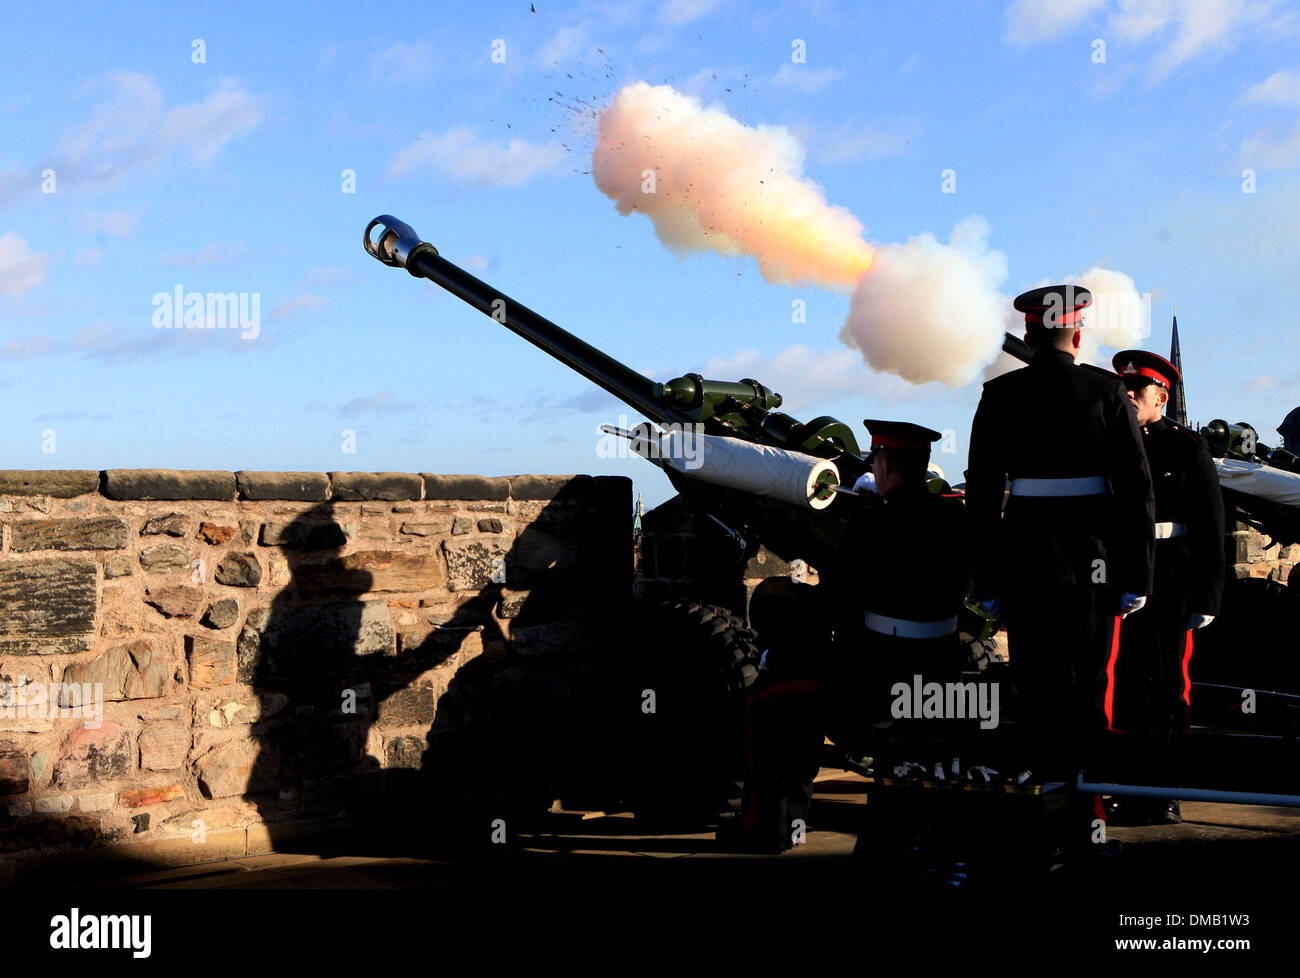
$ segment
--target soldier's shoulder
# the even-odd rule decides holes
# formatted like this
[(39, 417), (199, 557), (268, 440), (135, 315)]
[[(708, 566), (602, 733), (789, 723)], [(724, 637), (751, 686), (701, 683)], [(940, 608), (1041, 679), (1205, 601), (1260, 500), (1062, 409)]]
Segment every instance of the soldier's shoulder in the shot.
[(1080, 364), (1081, 369), (1077, 375), (1081, 378), (1081, 382), (1090, 388), (1109, 392), (1118, 390), (1123, 393), (1123, 385), (1119, 376), (1112, 371), (1090, 364)]
[(1204, 446), (1208, 451), (1208, 443), (1204, 436), (1192, 428), (1170, 423), (1168, 427), (1167, 439), (1187, 451), (1194, 453), (1200, 450)]
[(1020, 367), (986, 380), (983, 385), (983, 391), (995, 394), (1010, 389), (1023, 382), (1027, 367)]

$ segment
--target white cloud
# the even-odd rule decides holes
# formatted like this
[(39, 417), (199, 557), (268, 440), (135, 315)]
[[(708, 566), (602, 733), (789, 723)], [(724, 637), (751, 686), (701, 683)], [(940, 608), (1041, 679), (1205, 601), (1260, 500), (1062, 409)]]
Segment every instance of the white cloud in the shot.
[(879, 129), (866, 126), (849, 126), (845, 125), (824, 136), (810, 138), (808, 142), (812, 151), (821, 163), (834, 164), (876, 160), (898, 155), (906, 151), (908, 144), (917, 134), (918, 130), (916, 126), (898, 129)]
[(95, 248), (93, 249), (81, 249), (76, 252), (74, 256), (74, 266), (79, 266), (97, 267), (102, 257), (103, 253), (102, 249)]
[(787, 63), (778, 70), (772, 80), (777, 86), (812, 94), (820, 91), (844, 74), (843, 69), (829, 68), (810, 68), (806, 66)]
[(257, 342), (242, 341), (243, 331), (235, 329), (196, 328), (156, 329), (147, 324), (136, 328), (115, 328), (103, 322), (79, 329), (73, 339), (73, 349), (91, 359), (109, 363), (143, 360), (158, 357), (174, 357), (201, 354), (223, 349), (234, 352), (244, 352), (257, 349), (265, 344), (265, 338)]
[(286, 297), (281, 299), (272, 310), (270, 317), (272, 321), (283, 321), (292, 318), (300, 311), (319, 312), (329, 305), (329, 299), (307, 293), (294, 297)]
[(721, 0), (668, 0), (659, 11), (659, 19), (666, 23), (677, 26), (684, 25), (707, 15), (716, 9), (721, 5)]
[(756, 350), (743, 351), (732, 356), (711, 358), (699, 370), (706, 377), (730, 378), (752, 377), (771, 389), (782, 394), (784, 399), (782, 410), (795, 413), (808, 405), (839, 394), (867, 395), (891, 402), (912, 396), (919, 388), (894, 375), (874, 373), (854, 350), (838, 349), (815, 351), (799, 343), (773, 355), (763, 354)]
[(414, 43), (398, 42), (374, 56), (371, 63), (372, 75), (375, 81), (384, 83), (403, 82), (420, 82), (426, 80), (431, 76), (436, 63), (434, 50), (426, 40)]
[(556, 171), (568, 153), (557, 143), (540, 144), (516, 137), (506, 142), (499, 140), (479, 140), (473, 127), (461, 124), (440, 135), (425, 131), (409, 146), (395, 154), (388, 164), (386, 177), (398, 177), (415, 170), (432, 170), (463, 182), (495, 186), (520, 186), (539, 174)]
[[(1147, 81), (1156, 83), (1193, 58), (1226, 50), (1236, 45), (1246, 32), (1260, 28), (1273, 37), (1282, 19), (1269, 19), (1278, 5), (1276, 0), (1059, 0), (1053, 4), (1035, 0), (1015, 0), (1008, 6), (1006, 39), (1012, 44), (1024, 45), (1061, 36), (1085, 25), (1104, 40), (1111, 36), (1125, 42), (1162, 42), (1162, 46), (1147, 64)], [(1107, 16), (1103, 27), (1101, 19), (1103, 11)]]
[(1250, 87), (1238, 97), (1237, 102), (1244, 105), (1276, 105), (1300, 107), (1300, 71), (1290, 70), (1279, 70), (1264, 81)]
[(1300, 167), (1300, 124), (1288, 132), (1279, 134), (1261, 131), (1243, 141), (1239, 151), (1239, 159), (1242, 166), (1259, 170), (1282, 170)]
[(27, 336), (9, 340), (0, 346), (0, 359), (11, 360), (23, 360), (51, 353), (55, 345), (49, 337), (41, 336)]
[(107, 211), (88, 211), (83, 218), (83, 229), (90, 233), (102, 233), (114, 238), (125, 238), (133, 231), (141, 216), (142, 211), (130, 212), (122, 208)]
[(587, 45), (587, 24), (582, 24), (560, 27), (540, 48), (538, 58), (541, 64), (547, 67), (553, 67), (560, 62), (572, 59), (583, 53)]
[[(1291, 121), (1290, 129), (1260, 129), (1241, 143), (1238, 159), (1240, 167), (1261, 170), (1279, 170), (1300, 167), (1300, 116)], [(1236, 101), (1243, 105), (1300, 108), (1300, 71), (1281, 70), (1245, 90)]]
[(337, 412), (342, 416), (352, 418), (367, 413), (392, 414), (412, 410), (412, 404), (396, 400), (392, 391), (385, 391), (370, 396), (354, 399), (340, 406)]
[(22, 296), (45, 280), (49, 263), (48, 254), (29, 252), (26, 241), (12, 232), (6, 232), (0, 239), (0, 294), (12, 297)]
[[(224, 78), (213, 93), (195, 102), (169, 107), (154, 80), (140, 73), (114, 72), (90, 82), (82, 91), (106, 92), (106, 97), (91, 110), (88, 118), (65, 129), (41, 165), (55, 169), (60, 188), (80, 185), (101, 188), (119, 184), (130, 176), (177, 159), (207, 163), (230, 141), (248, 133), (262, 121), (266, 107), (266, 98), (250, 93), (238, 79)], [(0, 180), (0, 204), (22, 192), (38, 192), (40, 182), (29, 177), (20, 183), (6, 179)]]
[(1007, 39), (1013, 44), (1029, 44), (1059, 36), (1083, 23), (1088, 17), (1107, 5), (1108, 0), (1058, 0), (1054, 3), (1041, 0), (1014, 0), (1007, 9)]

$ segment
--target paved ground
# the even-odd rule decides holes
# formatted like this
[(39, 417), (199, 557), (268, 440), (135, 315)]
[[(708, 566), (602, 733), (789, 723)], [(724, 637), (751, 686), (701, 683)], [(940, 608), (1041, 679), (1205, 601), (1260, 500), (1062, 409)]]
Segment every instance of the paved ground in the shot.
[[(647, 860), (678, 862), (703, 872), (781, 865), (784, 871), (823, 870), (829, 864), (849, 865), (865, 803), (860, 778), (835, 772), (818, 779), (812, 822), (806, 843), (780, 856), (752, 856), (721, 852), (711, 833), (646, 834), (630, 815), (553, 811), (538, 832), (521, 836), (503, 857), (492, 863), (518, 873), (589, 870), (634, 875)], [(1203, 889), (1222, 877), (1237, 886), (1276, 872), (1279, 858), (1294, 862), (1300, 855), (1300, 810), (1186, 802), (1183, 825), (1110, 829), (1110, 837), (1125, 842), (1125, 851), (1103, 870), (1118, 886), (1159, 873), (1176, 885)], [(341, 889), (416, 888), (436, 885), (455, 863), (444, 857), (326, 851), (273, 854), (135, 875), (112, 881), (109, 885), (161, 889)]]
[[(1111, 830), (1126, 846), (1121, 854), (1038, 875), (976, 873), (956, 888), (933, 876), (916, 879), (888, 873), (873, 858), (854, 857), (856, 833), (868, 810), (860, 778), (827, 771), (819, 781), (807, 842), (782, 855), (758, 856), (722, 852), (710, 833), (653, 833), (625, 814), (551, 811), (534, 831), (505, 846), (444, 846), (439, 854), (419, 835), (399, 838), (390, 831), (303, 843), (301, 850), (173, 869), (111, 876), (89, 868), (9, 892), (8, 918), (37, 952), (47, 941), (53, 913), (140, 913), (153, 916), (155, 963), (190, 961), (199, 921), (222, 921), (222, 937), (209, 950), (275, 947), (279, 960), (339, 967), (346, 961), (370, 962), (375, 939), (402, 949), (469, 946), (484, 964), (502, 956), (534, 962), (542, 952), (574, 966), (583, 959), (620, 966), (646, 957), (701, 968), (706, 954), (733, 972), (742, 960), (791, 956), (810, 967), (809, 948), (823, 966), (828, 948), (858, 969), (883, 960), (876, 952), (965, 961), (989, 953), (1040, 962), (1132, 954), (1115, 946), (1120, 938), (1249, 938), (1252, 952), (1295, 954), (1291, 880), (1300, 862), (1300, 812), (1288, 809), (1186, 803), (1183, 825)], [(1243, 923), (1188, 924), (1193, 914), (1244, 914), (1251, 919)], [(1165, 921), (1154, 929), (1131, 921), (1158, 915)], [(1021, 839), (1008, 828), (994, 833), (1003, 841)]]

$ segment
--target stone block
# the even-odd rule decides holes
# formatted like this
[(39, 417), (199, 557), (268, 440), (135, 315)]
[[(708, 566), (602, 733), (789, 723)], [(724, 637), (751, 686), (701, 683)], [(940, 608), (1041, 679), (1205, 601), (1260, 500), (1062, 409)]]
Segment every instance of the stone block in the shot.
[(198, 587), (178, 585), (156, 588), (146, 588), (143, 600), (166, 618), (191, 618), (198, 614), (205, 601), (204, 591)]
[(360, 595), (369, 592), (406, 592), (421, 591), (442, 587), (445, 577), (441, 560), (434, 554), (409, 554), (392, 551), (359, 551), (326, 560), (300, 562), (293, 570), (293, 581), (300, 593), (313, 595), (342, 594)]
[(256, 557), (249, 553), (232, 553), (223, 558), (217, 566), (214, 577), (217, 583), (234, 587), (255, 587), (261, 582), (262, 576), (261, 567)]
[(442, 536), (452, 531), (452, 519), (446, 518), (423, 521), (403, 522), (399, 529), (399, 534), (423, 537), (434, 536)]
[(454, 542), (445, 540), (442, 545), (447, 561), (447, 586), (451, 591), (478, 590), (489, 585), (499, 562), (506, 559), (507, 550), (496, 540), (470, 540)]
[(129, 789), (118, 793), (119, 804), (127, 808), (138, 808), (162, 803), (184, 797), (184, 792), (181, 784), (168, 784), (170, 785)]
[(419, 475), (407, 473), (385, 472), (376, 473), (358, 472), (330, 472), (331, 498), (338, 501), (386, 500), (391, 501), (421, 499), (423, 495), (423, 481)]
[(492, 478), (473, 475), (445, 475), (421, 473), (424, 486), (424, 499), (429, 500), (506, 500), (510, 493), (510, 479), (503, 477)]
[(182, 514), (173, 512), (152, 517), (146, 520), (141, 530), (141, 536), (166, 534), (175, 537), (183, 537), (188, 528), (188, 519)]
[(142, 770), (163, 771), (179, 768), (185, 761), (191, 745), (191, 736), (189, 727), (177, 724), (166, 724), (147, 728), (141, 732), (138, 739), (139, 761)]
[(0, 470), (0, 495), (25, 496), (43, 495), (58, 498), (69, 498), (99, 492), (100, 471), (82, 470)]
[(163, 573), (187, 569), (192, 559), (185, 547), (173, 544), (161, 544), (141, 550), (140, 559), (140, 564), (145, 571), (151, 573)]
[(127, 525), (117, 517), (92, 517), (18, 521), (11, 524), (11, 550), (16, 553), (43, 550), (121, 550), (127, 545)]
[(0, 795), (16, 795), (25, 794), (30, 788), (30, 769), (28, 752), (15, 742), (0, 742)]
[(96, 607), (96, 569), (93, 563), (61, 559), (6, 561), (0, 565), (0, 654), (37, 655), (81, 652), (91, 648), (94, 642), (94, 622)]
[(265, 683), (271, 677), (293, 677), (356, 666), (357, 657), (392, 654), (394, 638), (385, 601), (341, 602), (290, 607), (262, 608), (249, 613), (238, 640), (238, 682), (251, 685)]
[(330, 498), (330, 479), (324, 472), (269, 472), (241, 470), (235, 473), (240, 497), (245, 500), (278, 500), (320, 502)]
[(199, 758), (197, 765), (199, 787), (205, 797), (214, 799), (241, 796), (253, 787), (255, 771), (261, 746), (252, 740), (227, 741), (218, 745)]
[(237, 527), (218, 524), (206, 521), (199, 524), (198, 533), (199, 539), (210, 545), (221, 545), (229, 542), (234, 536), (237, 531)]
[(134, 470), (107, 470), (104, 474), (104, 495), (111, 499), (122, 500), (234, 500), (236, 493), (236, 479), (232, 472), (193, 470), (186, 471), (138, 469)]
[(573, 500), (585, 504), (591, 504), (595, 498), (595, 482), (593, 477), (588, 475), (516, 475), (510, 477), (510, 497), (516, 500)]
[(233, 598), (227, 598), (215, 602), (209, 606), (200, 622), (207, 627), (220, 630), (233, 626), (238, 619), (239, 608), (237, 600)]
[(54, 784), (61, 789), (82, 787), (91, 783), (113, 781), (124, 777), (134, 768), (130, 734), (122, 725), (111, 721), (107, 721), (97, 728), (79, 727), (70, 732), (60, 745), (54, 771)]
[(82, 702), (84, 689), (87, 684), (94, 686), (102, 684), (104, 699), (111, 702), (137, 699), (162, 697), (171, 689), (173, 674), (173, 665), (168, 656), (157, 651), (150, 640), (141, 638), (126, 645), (113, 648), (89, 662), (70, 664), (63, 672), (60, 705), (66, 707), (79, 707), (89, 705)]
[(186, 636), (185, 640), (189, 669), (189, 684), (191, 688), (206, 689), (233, 684), (236, 678), (237, 656), (235, 643), (210, 639), (197, 636)]
[(300, 519), (286, 523), (266, 523), (261, 528), (259, 543), (263, 546), (271, 546), (289, 549), (319, 550), (324, 549), (340, 549), (347, 544), (347, 535), (339, 524), (329, 520), (309, 519)]

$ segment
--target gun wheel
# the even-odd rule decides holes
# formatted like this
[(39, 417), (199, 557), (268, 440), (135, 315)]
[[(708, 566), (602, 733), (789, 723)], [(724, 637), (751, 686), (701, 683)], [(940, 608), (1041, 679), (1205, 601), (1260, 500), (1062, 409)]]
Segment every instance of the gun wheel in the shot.
[(757, 679), (760, 654), (754, 633), (741, 619), (723, 607), (684, 601), (638, 603), (621, 660), (622, 685), (630, 712), (627, 803), (641, 820), (684, 828), (704, 828), (739, 811), (745, 760), (745, 691)]

